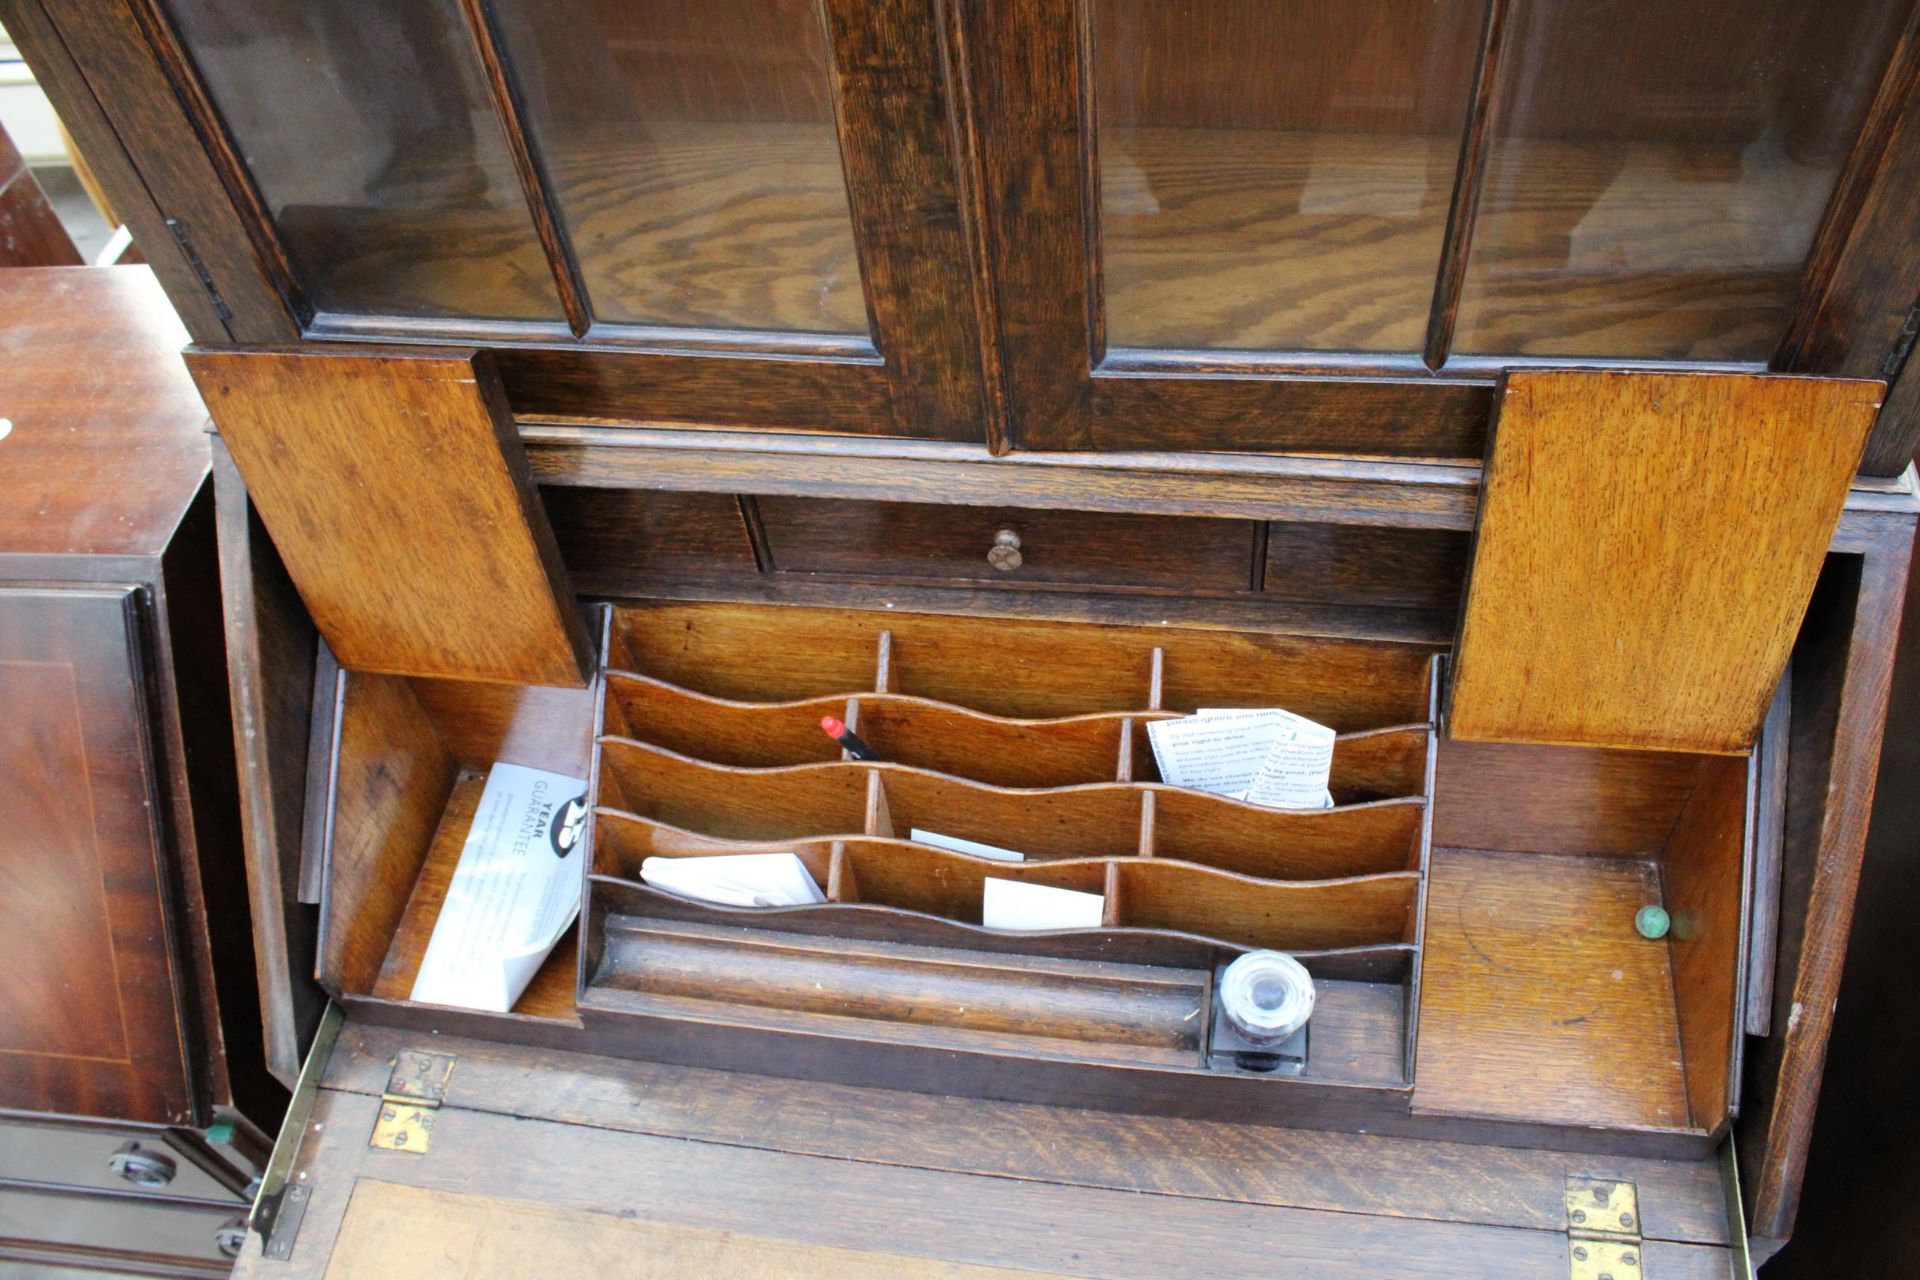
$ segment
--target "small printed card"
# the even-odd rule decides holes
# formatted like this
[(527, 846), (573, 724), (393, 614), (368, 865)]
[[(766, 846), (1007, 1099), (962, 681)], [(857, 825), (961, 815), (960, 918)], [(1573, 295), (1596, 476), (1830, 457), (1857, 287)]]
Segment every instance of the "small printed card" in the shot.
[(1162, 780), (1170, 785), (1211, 792), (1271, 807), (1317, 809), (1333, 806), (1328, 788), (1336, 731), (1282, 709), (1202, 709), (1188, 718), (1148, 722), (1148, 736)]
[(1027, 859), (1021, 852), (913, 827), (910, 831), (910, 840), (950, 851), (1004, 862), (1023, 862)]
[(1100, 927), (1103, 915), (1103, 895), (989, 877), (984, 880), (982, 922), (987, 928), (1027, 932)]
[(511, 1009), (561, 936), (577, 917), (582, 893), (585, 859), (580, 846), (586, 817), (586, 780), (508, 763), (495, 763), (489, 774), (410, 996), (416, 1001), (505, 1013)]
[(645, 883), (679, 895), (721, 905), (748, 907), (792, 906), (824, 903), (827, 898), (800, 858), (791, 852), (687, 857), (649, 857), (642, 862), (641, 877)]

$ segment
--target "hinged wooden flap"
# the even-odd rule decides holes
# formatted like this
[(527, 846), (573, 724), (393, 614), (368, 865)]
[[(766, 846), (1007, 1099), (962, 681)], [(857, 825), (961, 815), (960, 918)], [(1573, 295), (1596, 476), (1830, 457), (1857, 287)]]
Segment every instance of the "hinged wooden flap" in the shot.
[(1752, 744), (1785, 665), (1881, 398), (1882, 384), (1869, 381), (1754, 375), (1527, 370), (1506, 375), (1489, 446), (1475, 547), (1453, 673), (1448, 731), (1459, 738), (1736, 753)]
[(186, 359), (260, 515), (309, 611), (344, 667), (372, 672), (551, 685), (584, 686), (589, 646), (500, 385), (484, 355), (382, 348), (335, 353), (190, 350)]

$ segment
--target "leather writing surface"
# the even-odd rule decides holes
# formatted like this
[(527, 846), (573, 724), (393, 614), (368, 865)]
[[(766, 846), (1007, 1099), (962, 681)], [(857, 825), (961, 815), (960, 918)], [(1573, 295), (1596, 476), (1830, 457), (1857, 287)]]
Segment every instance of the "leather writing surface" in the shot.
[(1752, 744), (1784, 668), (1882, 394), (1878, 382), (1756, 375), (1528, 370), (1506, 376), (1484, 478), (1480, 514), (1452, 686), (1449, 731), (1460, 739), (1597, 745), (1733, 753)]

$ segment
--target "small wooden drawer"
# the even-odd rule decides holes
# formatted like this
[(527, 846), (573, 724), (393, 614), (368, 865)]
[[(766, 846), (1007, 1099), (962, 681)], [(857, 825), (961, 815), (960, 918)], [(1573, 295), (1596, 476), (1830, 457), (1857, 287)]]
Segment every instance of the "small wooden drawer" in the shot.
[(757, 570), (755, 556), (738, 500), (731, 495), (553, 486), (541, 493), (564, 562), (576, 581), (592, 590), (596, 575), (696, 576), (709, 573), (752, 574)]
[(994, 585), (1065, 584), (1141, 589), (1244, 591), (1252, 581), (1253, 525), (1244, 521), (928, 504), (846, 502), (766, 497), (758, 500), (772, 567), (779, 572), (960, 580)]
[(1269, 528), (1263, 589), (1270, 596), (1297, 602), (1358, 607), (1396, 607), (1452, 612), (1458, 609), (1468, 559), (1470, 536), (1463, 531), (1398, 529), (1301, 523), (1274, 523)]

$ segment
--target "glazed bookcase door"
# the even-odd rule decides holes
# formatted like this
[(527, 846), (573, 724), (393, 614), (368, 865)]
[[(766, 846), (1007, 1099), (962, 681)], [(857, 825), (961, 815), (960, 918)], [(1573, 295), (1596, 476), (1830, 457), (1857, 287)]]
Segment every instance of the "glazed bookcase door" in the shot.
[[(387, 6), (346, 0), (126, 0), (157, 56), (174, 67), (182, 109), (200, 121), (302, 339), (403, 339), (477, 344), (495, 350), (517, 414), (981, 440), (987, 420), (973, 282), (966, 262), (956, 142), (936, 0), (724, 0), (692, 7), (597, 0), (434, 0)], [(65, 26), (103, 21), (61, 10)]]
[(982, 142), (1001, 289), (998, 297), (1016, 448), (1247, 449), (1478, 459), (1497, 372), (1526, 364), (1828, 372), (1884, 377), (1899, 372), (1898, 314), (1849, 322), (1865, 286), (1835, 264), (1864, 249), (1904, 283), (1902, 313), (1920, 285), (1920, 269), (1894, 243), (1875, 249), (1875, 182), (1911, 142), (1898, 126), (1912, 105), (1911, 0), (1846, 0), (1841, 6), (1699, 4), (1668, 0), (1622, 8), (1596, 0), (1396, 0), (1333, 7), (1308, 0), (985, 0), (968, 8), (976, 101), (988, 105)]

